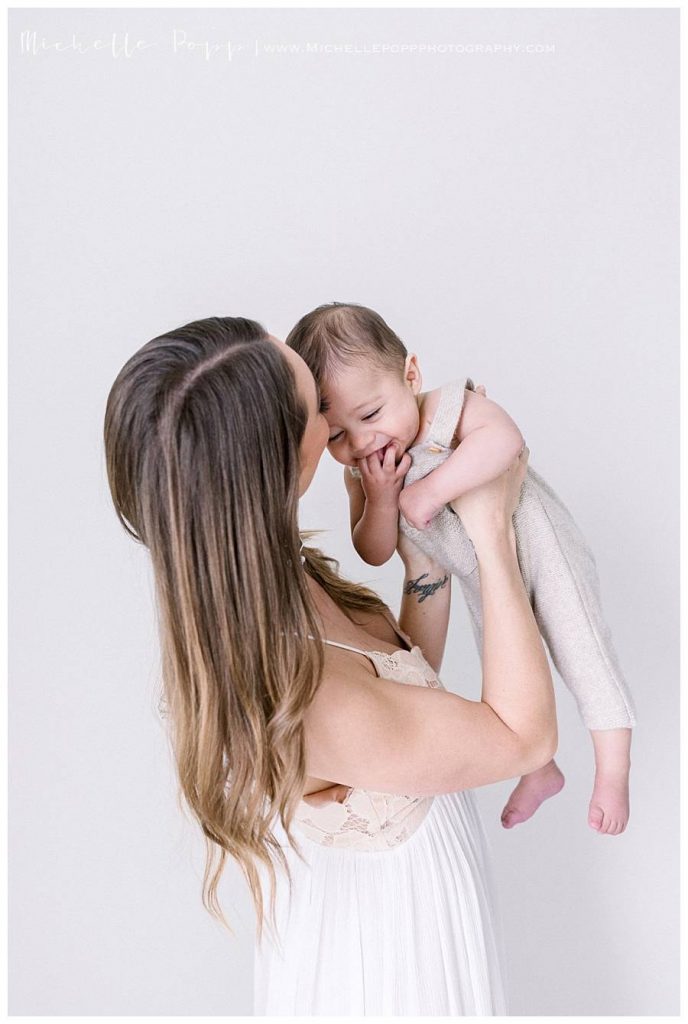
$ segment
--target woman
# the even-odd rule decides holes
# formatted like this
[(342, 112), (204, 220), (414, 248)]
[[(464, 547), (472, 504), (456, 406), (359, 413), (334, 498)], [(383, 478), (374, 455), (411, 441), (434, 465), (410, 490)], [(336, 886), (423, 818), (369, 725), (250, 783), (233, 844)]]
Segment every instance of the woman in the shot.
[[(255, 1013), (259, 1014), (492, 1014), (504, 1012), (480, 822), (469, 788), (525, 773), (549, 761), (556, 749), (556, 721), (550, 671), (518, 569), (511, 517), (525, 473), (526, 453), (497, 481), (462, 497), (457, 507), (476, 549), (481, 574), (484, 626), (482, 700), (470, 702), (444, 690), (437, 677), (447, 626), (450, 592), (437, 568), (409, 546), (400, 550), (407, 570), (400, 628), (377, 596), (340, 578), (329, 561), (314, 548), (303, 548), (298, 531), (298, 500), (310, 483), (328, 438), (315, 383), (303, 360), (250, 320), (214, 317), (187, 325), (146, 343), (121, 369), (107, 401), (105, 440), (109, 481), (117, 513), (127, 530), (151, 550), (159, 609), (165, 694), (181, 790), (206, 835), (208, 854), (203, 900), (221, 918), (216, 889), (227, 854), (239, 861), (255, 900), (258, 924)], [(270, 915), (263, 898), (270, 889)]]

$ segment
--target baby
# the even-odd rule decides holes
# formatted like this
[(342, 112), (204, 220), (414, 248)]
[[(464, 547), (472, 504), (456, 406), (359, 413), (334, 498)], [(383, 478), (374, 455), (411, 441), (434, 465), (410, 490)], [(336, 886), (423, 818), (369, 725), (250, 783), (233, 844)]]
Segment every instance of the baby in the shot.
[[(323, 411), (330, 426), (328, 447), (334, 458), (345, 466), (344, 479), (349, 498), (353, 546), (369, 565), (383, 565), (396, 550), (398, 528), (459, 580), (469, 609), (478, 650), (483, 646), (479, 575), (474, 549), (451, 503), (463, 493), (500, 475), (513, 461), (525, 443), (520, 430), (504, 409), (477, 391), (468, 377), (424, 393), (418, 360), (375, 311), (359, 305), (334, 303), (316, 308), (299, 321), (286, 340), (307, 362), (320, 388)], [(630, 739), (636, 715), (602, 612), (594, 557), (564, 504), (539, 475), (529, 467), (514, 521), (519, 563), (538, 625), (557, 670), (575, 698), (582, 720), (591, 733), (597, 770), (588, 813), (588, 824), (601, 834), (620, 834), (629, 818)], [(502, 823), (507, 829), (531, 817), (543, 801), (559, 792), (564, 784), (564, 775), (554, 761), (520, 779), (502, 813)], [(409, 583), (424, 599), (427, 589), (422, 577)]]

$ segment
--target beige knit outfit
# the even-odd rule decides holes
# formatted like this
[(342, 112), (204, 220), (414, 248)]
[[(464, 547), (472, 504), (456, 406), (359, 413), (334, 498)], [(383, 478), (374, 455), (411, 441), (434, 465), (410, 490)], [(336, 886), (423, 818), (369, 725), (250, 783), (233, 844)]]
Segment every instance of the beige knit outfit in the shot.
[[(536, 620), (557, 670), (574, 697), (586, 728), (598, 730), (634, 726), (636, 722), (634, 705), (613, 646), (611, 632), (603, 617), (598, 577), (593, 554), (566, 507), (547, 483), (529, 466), (514, 520), (519, 564)], [(458, 516), (446, 505), (424, 531), (416, 530), (400, 515), (400, 528), (411, 540), (459, 579), (470, 614), (478, 650), (482, 651), (482, 623), (479, 574), (474, 548)], [(426, 476), (444, 462), (452, 452), (452, 442), (463, 404), (465, 389), (474, 390), (473, 381), (465, 378), (442, 387), (439, 405), (425, 441), (411, 448), (412, 465), (405, 479), (405, 487)]]

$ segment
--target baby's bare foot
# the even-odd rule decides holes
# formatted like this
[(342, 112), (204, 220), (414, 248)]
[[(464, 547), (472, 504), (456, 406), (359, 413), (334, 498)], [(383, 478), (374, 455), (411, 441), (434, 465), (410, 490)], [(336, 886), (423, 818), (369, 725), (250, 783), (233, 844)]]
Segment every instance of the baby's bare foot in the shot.
[(599, 772), (596, 773), (594, 788), (589, 807), (588, 822), (590, 826), (600, 834), (617, 835), (623, 832), (629, 819), (629, 775), (628, 771), (606, 775)]
[(564, 776), (553, 759), (542, 768), (523, 776), (511, 795), (502, 813), (501, 820), (503, 827), (509, 828), (530, 818), (535, 813), (542, 802), (560, 792), (565, 782)]

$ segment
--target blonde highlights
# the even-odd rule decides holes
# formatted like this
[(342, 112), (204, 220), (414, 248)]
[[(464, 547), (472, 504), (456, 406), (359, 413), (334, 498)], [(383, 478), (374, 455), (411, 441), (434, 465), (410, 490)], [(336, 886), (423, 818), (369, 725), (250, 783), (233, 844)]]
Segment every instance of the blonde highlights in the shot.
[[(149, 341), (128, 360), (114, 382), (107, 403), (104, 434), (108, 480), (117, 515), (129, 534), (147, 546), (153, 566), (162, 655), (163, 692), (181, 794), (205, 835), (207, 849), (202, 901), (211, 914), (228, 926), (216, 894), (228, 854), (239, 863), (255, 903), (259, 935), (267, 912), (262, 878), (269, 880), (273, 922), (277, 866), (289, 874), (286, 858), (273, 829), (277, 816), (293, 844), (290, 827), (306, 778), (303, 718), (319, 686), (323, 665), (320, 625), (301, 564), (298, 519), (299, 448), (308, 418), (288, 362), (260, 325), (244, 318), (212, 318), (192, 323)], [(342, 580), (335, 564), (313, 548), (307, 548), (305, 569), (345, 609), (384, 607), (373, 593)]]

